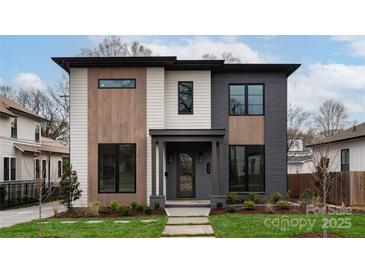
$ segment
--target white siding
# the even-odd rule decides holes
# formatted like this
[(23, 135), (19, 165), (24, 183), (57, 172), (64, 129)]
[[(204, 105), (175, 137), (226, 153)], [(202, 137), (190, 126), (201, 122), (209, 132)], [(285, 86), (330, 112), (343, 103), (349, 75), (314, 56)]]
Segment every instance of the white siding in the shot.
[[(166, 71), (165, 76), (165, 128), (170, 129), (211, 129), (211, 73), (208, 69), (203, 71)], [(193, 81), (193, 115), (178, 115), (178, 81)]]
[(72, 68), (70, 72), (70, 161), (73, 169), (77, 171), (79, 181), (82, 192), (81, 198), (75, 202), (75, 206), (80, 206), (84, 207), (87, 206), (87, 198), (88, 190), (87, 186), (88, 182), (88, 88), (87, 84), (88, 80), (88, 70), (85, 68)]
[[(160, 129), (164, 128), (165, 121), (164, 108), (164, 90), (165, 72), (164, 68), (147, 68), (147, 110), (146, 108), (147, 114), (147, 174), (147, 202), (149, 205), (149, 198), (151, 194), (152, 190), (151, 165), (151, 139), (149, 133), (149, 129)], [(157, 166), (158, 164), (158, 157), (157, 160)]]

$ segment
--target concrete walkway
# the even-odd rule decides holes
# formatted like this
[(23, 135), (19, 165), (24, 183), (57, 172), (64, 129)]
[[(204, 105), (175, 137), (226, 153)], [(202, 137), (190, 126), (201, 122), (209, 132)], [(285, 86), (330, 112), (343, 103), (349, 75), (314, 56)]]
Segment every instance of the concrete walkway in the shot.
[(193, 207), (185, 208), (182, 207), (178, 208), (166, 208), (165, 210), (168, 216), (168, 220), (162, 235), (166, 237), (189, 237), (214, 236), (214, 231), (212, 227), (209, 222), (208, 218), (210, 210), (209, 208), (191, 208)]
[[(34, 220), (38, 218), (38, 206), (27, 207), (0, 211), (0, 227), (8, 227), (17, 224)], [(53, 207), (58, 205), (58, 202), (47, 203), (42, 205), (42, 218), (46, 218), (51, 217), (54, 215)], [(65, 211), (65, 207), (61, 206), (58, 206), (58, 212)]]

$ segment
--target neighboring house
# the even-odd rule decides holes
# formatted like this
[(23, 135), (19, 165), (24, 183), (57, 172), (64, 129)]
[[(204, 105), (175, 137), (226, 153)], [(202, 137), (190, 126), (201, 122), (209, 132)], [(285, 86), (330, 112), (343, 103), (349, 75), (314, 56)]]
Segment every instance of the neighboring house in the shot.
[(308, 173), (312, 173), (313, 171), (312, 151), (311, 149), (304, 146), (304, 144), (303, 139), (297, 139), (292, 143), (291, 147), (288, 152), (288, 174)]
[(48, 182), (58, 182), (62, 174), (62, 157), (68, 157), (69, 153), (67, 147), (55, 141), (48, 138), (41, 137), (41, 122), (44, 118), (11, 100), (0, 95), (0, 182), (23, 181), (33, 180), (39, 178), (43, 178)]
[(54, 57), (54, 61), (70, 74), (70, 161), (78, 175), (83, 196), (77, 202), (78, 206), (86, 206), (95, 200), (107, 205), (113, 198), (124, 205), (133, 202), (153, 205), (157, 202), (164, 206), (166, 200), (183, 199), (210, 200), (212, 207), (221, 201), (224, 205), (226, 195), (230, 192), (235, 192), (243, 196), (250, 192), (270, 195), (275, 192), (287, 193), (286, 130), (287, 104), (287, 78), (301, 65), (295, 64), (224, 64), (224, 60), (178, 60), (174, 57)]
[(358, 125), (352, 127), (329, 137), (323, 139), (314, 143), (309, 146), (313, 151), (313, 157), (320, 159), (321, 155), (330, 158), (330, 166), (333, 171), (365, 171), (365, 122)]

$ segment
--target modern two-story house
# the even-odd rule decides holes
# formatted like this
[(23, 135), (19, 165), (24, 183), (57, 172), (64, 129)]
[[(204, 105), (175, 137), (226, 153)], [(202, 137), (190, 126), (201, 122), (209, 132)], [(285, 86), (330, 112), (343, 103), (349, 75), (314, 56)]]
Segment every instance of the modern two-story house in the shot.
[(51, 58), (70, 75), (70, 158), (72, 166), (78, 173), (82, 196), (77, 205), (86, 206), (95, 200), (107, 205), (113, 198), (123, 204), (134, 202), (153, 205), (158, 202), (164, 208), (166, 200), (186, 199), (209, 200), (212, 207), (219, 202), (225, 204), (226, 193), (233, 192), (243, 195), (253, 192), (269, 195), (275, 192), (287, 193), (286, 120), (287, 112), (287, 78), (301, 65), (295, 64), (225, 64), (223, 60), (179, 60), (175, 57), (55, 57)]
[(41, 123), (44, 118), (4, 96), (0, 96), (0, 183), (9, 183), (23, 181), (32, 181), (36, 179), (43, 179), (47, 182), (59, 182), (63, 173), (62, 166), (62, 161), (63, 157), (69, 157), (69, 152), (68, 147), (54, 140), (47, 138), (41, 136)]

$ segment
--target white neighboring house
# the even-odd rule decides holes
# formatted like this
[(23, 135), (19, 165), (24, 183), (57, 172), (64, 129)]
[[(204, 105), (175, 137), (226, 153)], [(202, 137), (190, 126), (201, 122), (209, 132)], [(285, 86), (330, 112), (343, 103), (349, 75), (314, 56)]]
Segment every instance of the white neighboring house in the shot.
[(359, 124), (332, 136), (328, 137), (310, 145), (313, 151), (313, 155), (319, 159), (321, 155), (327, 154), (327, 156), (330, 160), (330, 166), (333, 171), (365, 171), (365, 122), (360, 124)]
[(0, 96), (0, 182), (33, 180), (39, 178), (43, 178), (48, 182), (59, 182), (63, 172), (62, 167), (62, 157), (69, 157), (69, 150), (66, 146), (48, 138), (41, 137), (41, 122), (44, 118), (29, 110), (4, 96)]
[(305, 147), (302, 139), (299, 139), (294, 141), (288, 153), (287, 168), (288, 175), (289, 174), (307, 173), (311, 173), (313, 172), (313, 168), (312, 153), (311, 149)]

